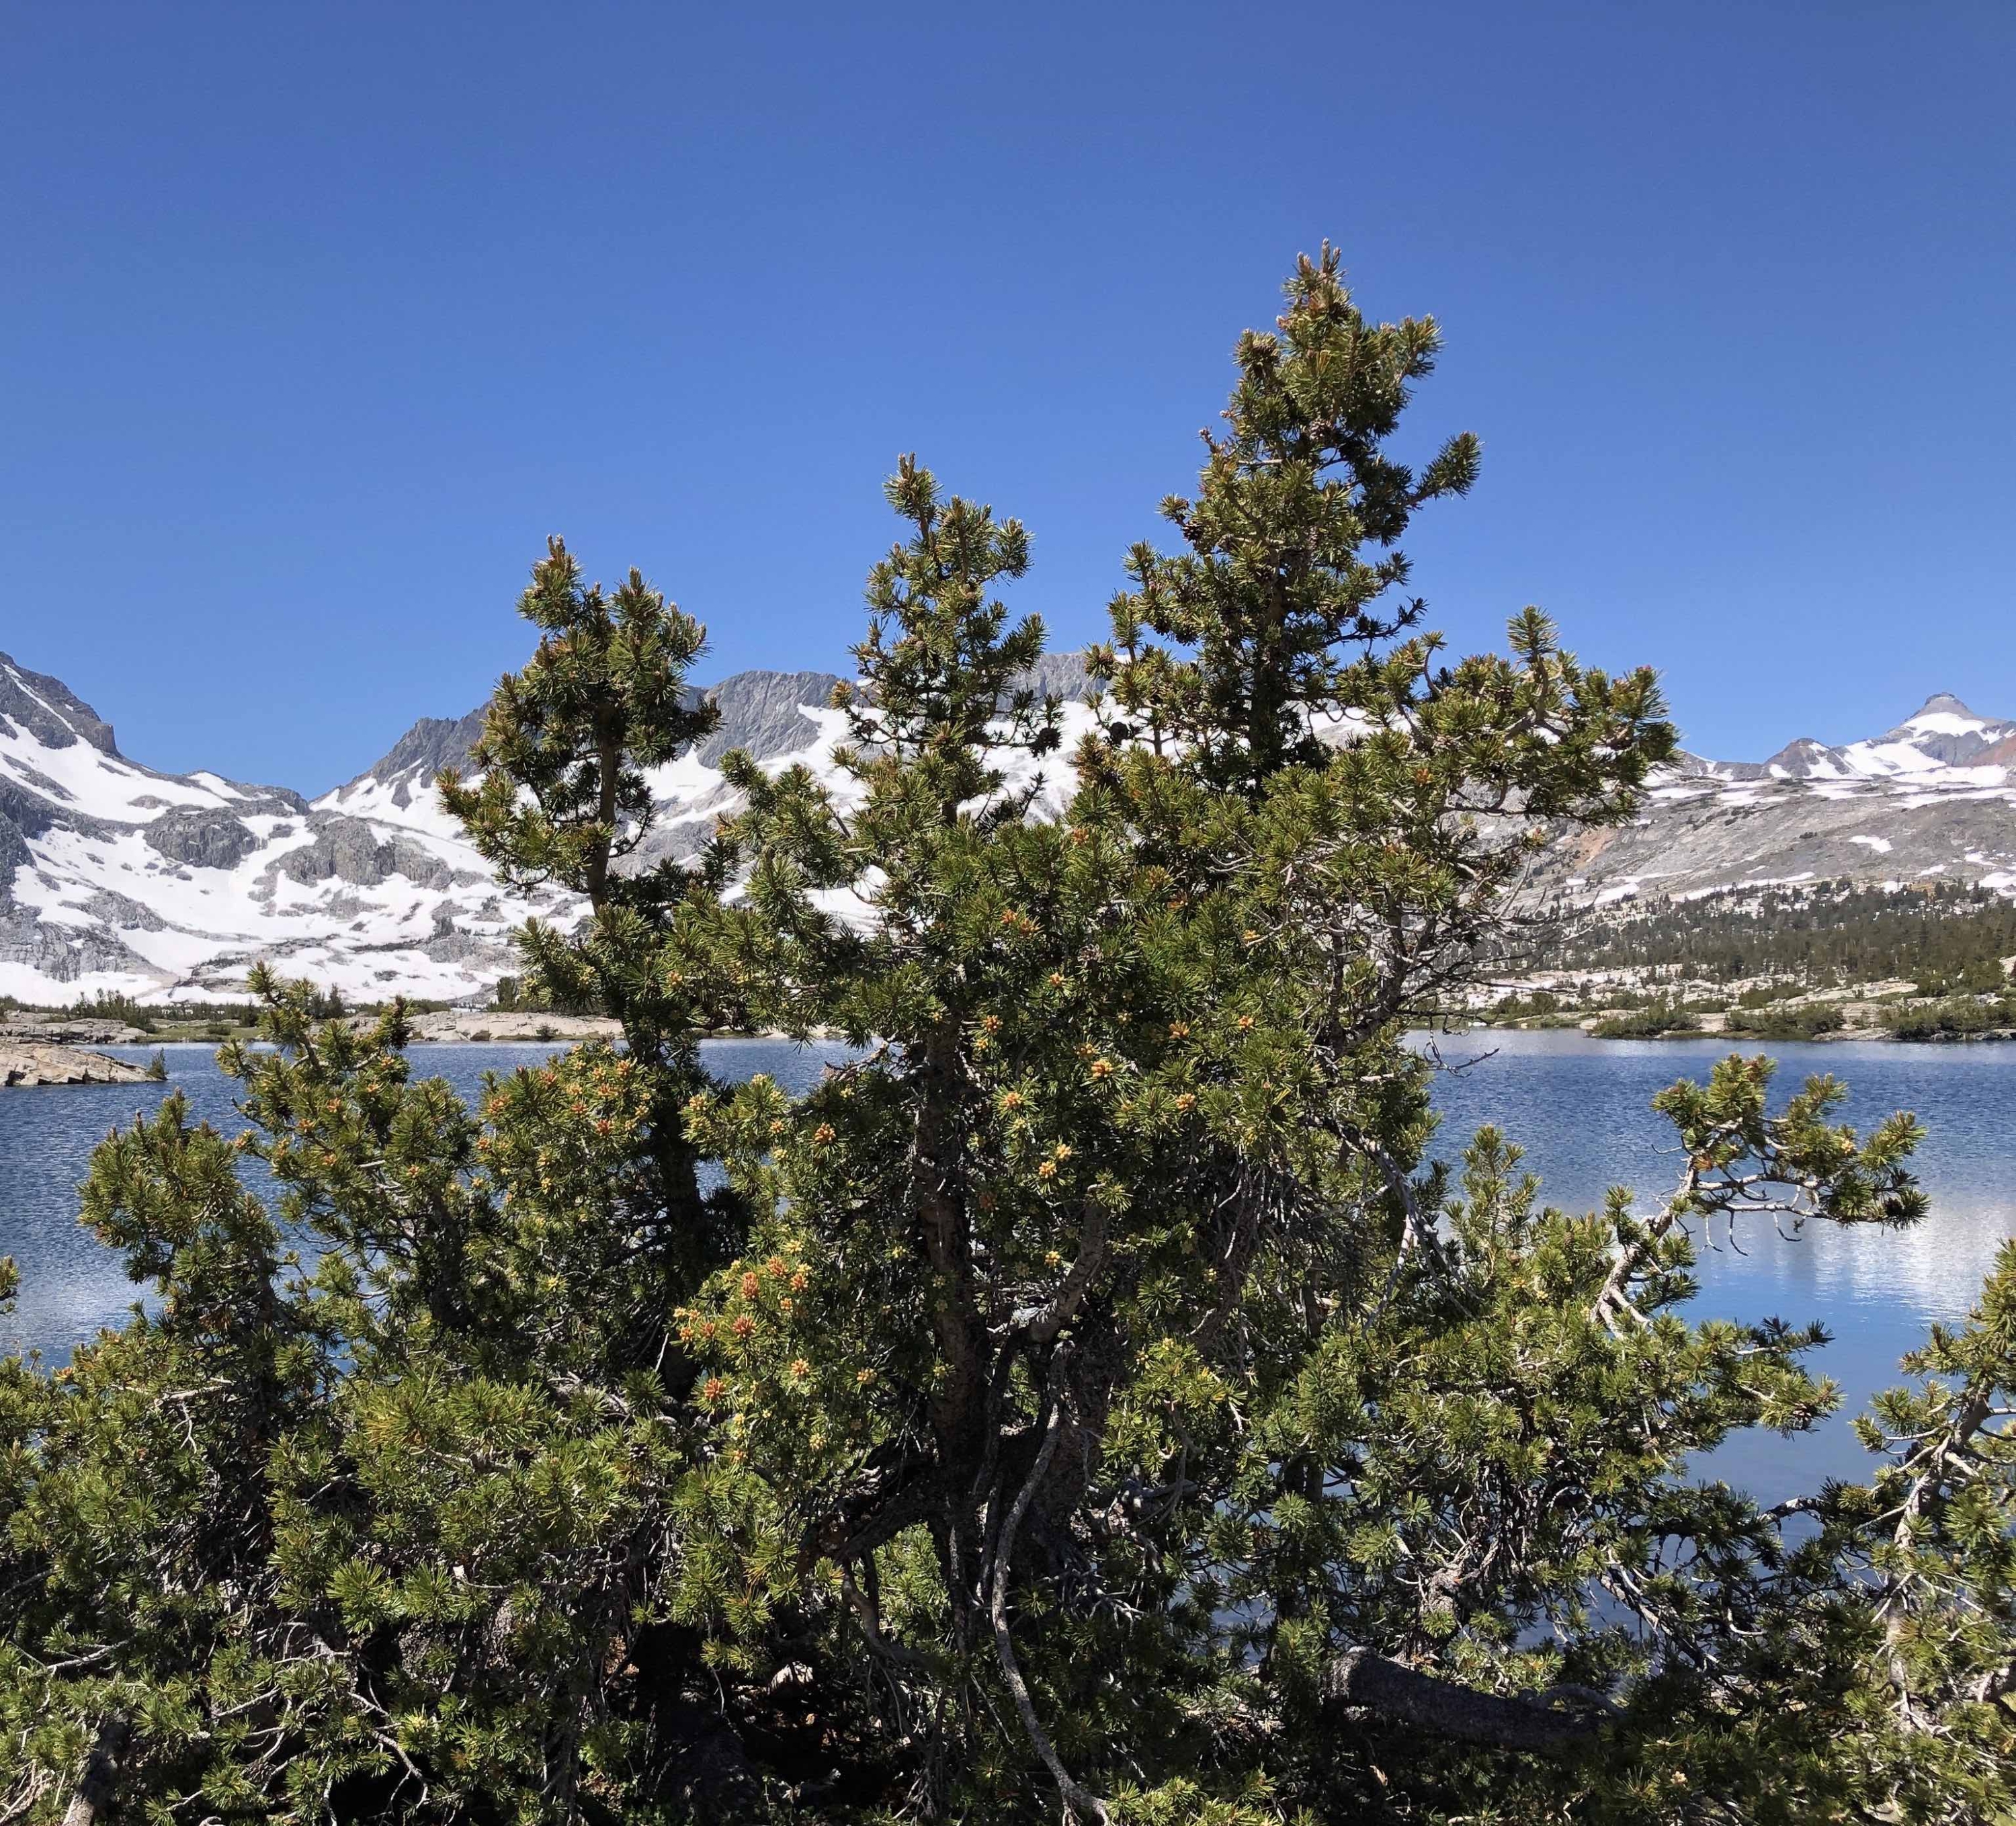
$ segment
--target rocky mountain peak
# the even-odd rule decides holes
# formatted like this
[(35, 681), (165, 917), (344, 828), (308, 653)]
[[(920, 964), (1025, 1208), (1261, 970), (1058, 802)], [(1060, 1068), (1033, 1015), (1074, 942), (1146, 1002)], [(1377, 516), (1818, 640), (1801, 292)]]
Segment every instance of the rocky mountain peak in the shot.
[(1951, 715), (1979, 723), (1992, 720), (1979, 716), (1955, 694), (1942, 691), (1932, 693), (1907, 722), (1913, 722), (1930, 715)]
[(4, 653), (0, 653), (0, 737), (23, 730), (43, 748), (61, 750), (81, 740), (107, 756), (118, 756), (113, 727), (59, 680), (28, 670)]

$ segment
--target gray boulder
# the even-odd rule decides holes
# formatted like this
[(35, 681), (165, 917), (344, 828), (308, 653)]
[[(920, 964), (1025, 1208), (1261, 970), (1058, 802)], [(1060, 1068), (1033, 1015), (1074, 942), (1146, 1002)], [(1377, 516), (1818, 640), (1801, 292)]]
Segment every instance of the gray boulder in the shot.
[(227, 870), (234, 867), (259, 847), (259, 840), (250, 829), (229, 812), (221, 809), (182, 809), (163, 813), (144, 827), (143, 839), (150, 848), (169, 859), (191, 866)]
[(333, 877), (359, 887), (377, 886), (394, 873), (403, 875), (417, 886), (443, 890), (453, 884), (449, 867), (412, 840), (398, 835), (381, 838), (376, 829), (364, 820), (338, 814), (315, 814), (312, 820), (313, 841), (289, 851), (275, 865), (292, 880), (308, 885)]

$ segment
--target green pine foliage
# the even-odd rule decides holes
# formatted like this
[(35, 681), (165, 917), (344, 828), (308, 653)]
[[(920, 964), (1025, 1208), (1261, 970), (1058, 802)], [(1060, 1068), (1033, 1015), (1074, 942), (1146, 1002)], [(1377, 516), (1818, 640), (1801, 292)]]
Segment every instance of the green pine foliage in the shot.
[(1910, 1795), (1928, 1817), (2007, 1817), (2016, 1735), (2011, 1711), (2011, 1631), (2016, 1624), (2016, 1544), (2010, 1521), (2016, 1506), (2016, 1446), (2007, 1425), (2016, 1396), (2016, 1242), (2005, 1243), (1968, 1322), (1957, 1328), (1935, 1325), (1926, 1346), (1904, 1360), (1905, 1371), (1923, 1380), (1881, 1396), (1857, 1428), (1881, 1466), (1867, 1487), (1834, 1493), (1823, 1507), (1831, 1544), (1863, 1570), (1872, 1600), (1867, 1619), (1903, 1732), (1860, 1751), (1870, 1766), (1856, 1771), (1872, 1792)]
[(1670, 1035), (1681, 1035), (1697, 1031), (1701, 1025), (1696, 1015), (1666, 999), (1650, 999), (1641, 1007), (1630, 1008), (1597, 1021), (1589, 1030), (1594, 1036), (1604, 1039), (1654, 1039)]
[(1902, 1007), (1888, 1015), (1886, 1024), (1893, 1037), (1906, 1040), (1951, 1041), (1981, 1035), (2005, 1035), (2016, 1028), (2016, 996), (2006, 993), (1992, 996), (1954, 996)]
[[(838, 783), (726, 758), (740, 805), (689, 863), (661, 854), (643, 776), (711, 733), (688, 677), (704, 633), (636, 575), (605, 594), (555, 541), (523, 600), (538, 650), (499, 691), (470, 781), (442, 790), (500, 874), (577, 894), (580, 922), (527, 930), (520, 1005), (604, 1009), (622, 1034), (492, 1082), (476, 1109), (410, 1070), (399, 1008), (368, 1026), (261, 972), (263, 1047), (226, 1046), (245, 1124), (233, 1136), (193, 1123), (178, 1095), (97, 1151), (82, 1212), (149, 1299), (59, 1370), (0, 1363), (0, 1806), (16, 1820), (550, 1822), (1050, 1821), (1211, 1826), (1305, 1821), (1980, 1821), (2011, 1810), (2012, 1254), (1968, 1327), (1935, 1334), (1867, 1423), (1872, 1478), (1769, 1510), (1691, 1468), (1737, 1430), (1810, 1428), (1836, 1406), (1816, 1329), (1697, 1314), (1694, 1251), (1732, 1229), (1917, 1221), (1909, 1118), (1855, 1135), (1827, 1079), (1775, 1098), (1768, 1063), (1734, 1059), (1661, 1097), (1685, 1167), (1663, 1203), (1556, 1211), (1496, 1133), (1437, 1163), (1427, 1064), (1403, 1029), (1471, 986), (1507, 932), (1506, 893), (1551, 828), (1624, 818), (1672, 740), (1651, 677), (1582, 667), (1535, 610), (1513, 620), (1507, 654), (1445, 660), (1399, 546), (1414, 513), (1471, 485), (1478, 447), (1459, 436), (1417, 474), (1388, 448), (1439, 344), (1432, 321), (1367, 323), (1329, 251), (1298, 265), (1276, 330), (1249, 335), (1194, 497), (1167, 504), (1181, 548), (1132, 553), (1090, 733), (1065, 755), (1060, 708), (1029, 684), (1043, 630), (1003, 600), (1031, 560), (1028, 534), (905, 459), (887, 489), (902, 536), (872, 572)], [(805, 1094), (711, 1076), (699, 1039), (725, 1024), (844, 1035), (851, 1054)]]
[(1733, 1035), (1777, 1041), (1806, 1041), (1840, 1029), (1845, 1022), (1839, 1009), (1823, 1004), (1803, 1003), (1791, 1006), (1780, 1005), (1759, 1009), (1737, 1009), (1728, 1011), (1726, 1030)]
[(123, 1023), (148, 1033), (153, 1030), (159, 1010), (139, 1004), (129, 996), (101, 989), (90, 997), (80, 996), (71, 1011), (80, 1017)]

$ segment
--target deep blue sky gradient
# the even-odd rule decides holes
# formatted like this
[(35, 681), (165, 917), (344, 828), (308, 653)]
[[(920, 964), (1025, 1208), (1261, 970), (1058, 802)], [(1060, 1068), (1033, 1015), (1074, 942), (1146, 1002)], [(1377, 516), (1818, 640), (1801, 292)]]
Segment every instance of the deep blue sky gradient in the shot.
[(1237, 331), (1269, 318), (1292, 255), (1330, 236), (1373, 314), (1435, 313), (1449, 351), (1414, 413), (1413, 449), (1467, 427), (1484, 439), (1484, 477), (1471, 500), (1435, 509), (1412, 542), (1418, 584), (1458, 644), (1489, 643), (1521, 603), (1542, 603), (1589, 660), (1658, 664), (1690, 745), (1729, 757), (1874, 732), (1941, 688), (2016, 715), (2011, 317), (2016, 250), (2016, 5), (1988, 3), (1515, 4), (704, 9), (648, 4), (71, 4), (0, 13), (0, 649), (63, 678), (111, 719), (135, 758), (321, 790), (369, 764), (415, 716), (466, 710), (528, 644), (509, 607), (548, 531), (562, 531), (598, 576), (635, 565), (711, 627), (708, 677), (752, 664), (839, 666), (860, 625), (859, 578), (891, 535), (878, 484), (902, 449), (1032, 528), (1035, 564), (1015, 596), (1068, 645), (1100, 633), (1125, 549), (1195, 474), (1197, 430), (1222, 405)]

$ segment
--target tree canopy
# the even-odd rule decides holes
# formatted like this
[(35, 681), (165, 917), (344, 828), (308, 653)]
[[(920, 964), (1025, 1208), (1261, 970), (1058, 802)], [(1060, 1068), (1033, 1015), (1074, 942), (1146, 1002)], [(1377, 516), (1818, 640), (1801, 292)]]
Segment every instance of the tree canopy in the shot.
[[(713, 732), (689, 675), (705, 636), (635, 573), (606, 594), (555, 540), (521, 602), (538, 650), (497, 692), (469, 780), (444, 776), (443, 798), (502, 877), (573, 889), (580, 921), (524, 935), (531, 992), (613, 1015), (621, 1034), (495, 1079), (475, 1109), (412, 1068), (403, 1018), (330, 1019), (311, 988), (255, 974), (269, 1050), (227, 1046), (246, 1126), (216, 1133), (174, 1096), (94, 1157), (82, 1218), (153, 1297), (59, 1369), (0, 1365), (0, 1819), (161, 1821), (1092, 1822), (1972, 1821), (2011, 1810), (2016, 1245), (1964, 1327), (1938, 1330), (1863, 1423), (1870, 1477), (1769, 1508), (1692, 1468), (1739, 1428), (1809, 1429), (1839, 1401), (1813, 1362), (1820, 1331), (1698, 1316), (1693, 1251), (1709, 1225), (1914, 1223), (1911, 1119), (1851, 1132), (1829, 1079), (1774, 1098), (1769, 1064), (1733, 1058), (1659, 1099), (1686, 1165), (1663, 1201), (1557, 1211), (1496, 1132), (1437, 1158), (1429, 1061), (1406, 1029), (1485, 970), (1513, 888), (1553, 833), (1627, 818), (1673, 742), (1653, 675), (1582, 666), (1536, 609), (1511, 618), (1506, 654), (1446, 658), (1399, 546), (1415, 513), (1472, 485), (1478, 445), (1458, 435), (1417, 473), (1391, 446), (1440, 342), (1432, 319), (1368, 323), (1329, 249), (1297, 263), (1274, 330), (1248, 334), (1194, 495), (1164, 504), (1179, 549), (1135, 548), (1082, 709), (1042, 689), (1042, 628), (1000, 600), (1030, 563), (1029, 535), (905, 459), (887, 488), (901, 536), (873, 570), (833, 773), (722, 760), (731, 811), (686, 860), (656, 839), (647, 774)], [(718, 1075), (700, 1043), (723, 1026), (844, 1042), (808, 1089)]]

